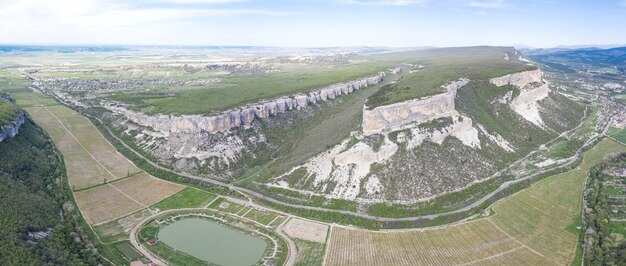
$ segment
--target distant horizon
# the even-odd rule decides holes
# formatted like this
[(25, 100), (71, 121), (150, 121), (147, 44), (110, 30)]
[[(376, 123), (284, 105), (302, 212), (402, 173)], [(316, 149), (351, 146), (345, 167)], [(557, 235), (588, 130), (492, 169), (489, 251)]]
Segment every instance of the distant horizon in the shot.
[(524, 46), (542, 48), (552, 48), (560, 46), (587, 46), (590, 42), (602, 46), (626, 43), (626, 0), (588, 1), (528, 0), (328, 0), (321, 1), (303, 0), (141, 0), (134, 1), (112, 0), (1, 0), (0, 23), (4, 27), (0, 34), (0, 44), (93, 45), (225, 46), (294, 47), (461, 47), (486, 45), (493, 46)]
[(239, 48), (272, 48), (295, 49), (322, 49), (345, 48), (376, 48), (399, 49), (420, 49), (443, 48), (485, 47), (513, 47), (517, 49), (583, 49), (587, 48), (608, 49), (626, 47), (626, 44), (588, 44), (566, 45), (561, 45), (546, 47), (535, 47), (522, 44), (512, 45), (491, 45), (487, 44), (477, 45), (455, 46), (373, 46), (365, 45), (343, 46), (289, 46), (267, 45), (236, 45), (226, 44), (222, 45), (218, 44), (179, 44), (103, 44), (94, 44), (46, 43), (0, 43), (0, 47), (8, 47), (12, 46), (19, 47), (77, 47), (91, 48), (102, 47), (117, 47), (121, 48), (128, 47), (135, 47), (140, 48), (144, 47), (161, 48), (205, 48), (216, 47)]

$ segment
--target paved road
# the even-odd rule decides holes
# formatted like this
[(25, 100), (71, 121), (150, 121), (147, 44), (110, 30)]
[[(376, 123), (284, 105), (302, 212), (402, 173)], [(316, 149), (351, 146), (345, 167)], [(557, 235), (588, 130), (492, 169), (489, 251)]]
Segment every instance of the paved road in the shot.
[[(303, 206), (281, 202), (271, 198), (262, 195), (254, 191), (211, 179), (178, 172), (163, 167), (149, 160), (133, 149), (116, 136), (111, 133), (108, 127), (104, 126), (110, 134), (131, 151), (142, 158), (155, 167), (193, 179), (201, 180), (245, 193), (251, 194), (261, 199), (266, 200), (283, 205), (298, 208), (325, 211), (332, 211), (356, 216), (381, 221), (412, 221), (422, 219), (430, 219), (470, 210), (478, 206), (491, 198), (499, 192), (515, 184), (556, 169), (567, 167), (574, 163), (582, 155), (582, 151), (599, 138), (606, 135), (611, 123), (612, 117), (603, 130), (601, 134), (597, 134), (590, 138), (566, 163), (520, 178), (503, 183), (499, 188), (493, 191), (479, 200), (465, 207), (445, 213), (398, 218), (379, 217), (347, 211), (331, 210), (308, 206)], [(185, 210), (197, 210), (197, 208), (189, 208), (164, 211), (153, 215), (139, 223), (131, 230), (130, 237), (131, 244), (145, 256), (158, 265), (167, 265), (138, 243), (137, 238), (137, 233), (138, 229), (151, 219), (157, 216), (171, 212)], [(287, 219), (276, 228), (276, 232), (285, 239), (288, 245), (288, 257), (285, 265), (294, 265), (297, 254), (297, 249), (295, 244), (283, 231), (283, 226), (289, 220)], [(239, 204), (248, 205), (267, 210), (272, 210), (272, 209), (255, 203), (250, 200), (242, 200), (242, 199), (223, 196), (229, 200)], [(289, 215), (282, 212), (276, 211), (282, 214)]]
[(284, 238), (288, 245), (288, 256), (287, 260), (285, 264), (286, 265), (290, 266), (295, 264), (297, 255), (297, 248), (295, 242), (288, 236), (284, 233), (283, 228), (285, 224), (289, 221), (289, 218), (285, 219), (276, 229), (277, 234)]
[(141, 253), (152, 262), (158, 265), (167, 265), (165, 262), (161, 261), (158, 257), (154, 255), (146, 249), (140, 244), (139, 243), (137, 239), (138, 229), (142, 226), (149, 220), (165, 213), (167, 213), (167, 211), (165, 212), (161, 212), (153, 215), (137, 224), (136, 226), (131, 229), (129, 238), (131, 245), (132, 245)]
[[(564, 168), (569, 166), (579, 159), (584, 149), (598, 138), (604, 135), (608, 130), (610, 123), (607, 124), (602, 134), (598, 134), (589, 139), (568, 161), (560, 165), (529, 175), (505, 182), (498, 188), (472, 204), (466, 206), (449, 212), (409, 217), (402, 217), (398, 218), (388, 217), (380, 217), (366, 214), (343, 210), (332, 210), (319, 207), (307, 206), (283, 202), (261, 194), (255, 191), (220, 181), (183, 172), (176, 171), (168, 168), (163, 167), (145, 157), (131, 147), (110, 131), (110, 129), (103, 123), (102, 123), (107, 132), (128, 149), (135, 154), (153, 166), (161, 170), (169, 172), (192, 179), (206, 182), (212, 184), (229, 188), (229, 189), (250, 195), (261, 200), (289, 207), (308, 210), (339, 213), (372, 220), (386, 222), (393, 222), (412, 221), (436, 218), (467, 211), (477, 207), (491, 198), (498, 193), (515, 184), (537, 176), (553, 170)], [(269, 208), (258, 205), (248, 201), (248, 204), (267, 209)], [(93, 118), (99, 120), (98, 118)]]
[[(581, 148), (577, 150), (576, 154), (565, 163), (536, 173), (505, 182), (498, 188), (470, 205), (449, 212), (409, 217), (402, 217), (398, 218), (388, 217), (380, 217), (351, 211), (341, 210), (334, 210), (317, 207), (294, 204), (280, 201), (270, 197), (261, 194), (255, 191), (232, 184), (183, 172), (176, 171), (162, 166), (145, 157), (127, 144), (111, 131), (99, 118), (87, 114), (83, 114), (101, 122), (110, 135), (132, 152), (153, 166), (161, 170), (189, 178), (228, 188), (232, 190), (240, 193), (250, 200), (248, 204), (261, 208), (267, 209), (271, 209), (260, 205), (254, 204), (248, 196), (252, 196), (257, 199), (288, 207), (307, 210), (338, 213), (377, 221), (388, 222), (395, 222), (412, 221), (437, 218), (470, 210), (480, 205), (491, 198), (498, 193), (515, 184), (556, 169), (567, 167), (576, 161), (581, 155), (583, 149), (599, 137), (604, 136), (610, 125), (609, 122), (601, 134), (595, 135), (586, 142)], [(61, 102), (67, 105), (62, 99), (56, 98)], [(231, 199), (235, 198), (225, 197)]]

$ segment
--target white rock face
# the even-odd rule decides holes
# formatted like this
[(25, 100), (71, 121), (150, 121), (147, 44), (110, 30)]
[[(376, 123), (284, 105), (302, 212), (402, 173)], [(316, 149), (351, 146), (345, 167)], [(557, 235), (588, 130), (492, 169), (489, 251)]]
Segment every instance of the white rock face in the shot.
[[(312, 186), (318, 186), (321, 184), (326, 184), (331, 181), (337, 184), (330, 193), (329, 197), (353, 200), (357, 197), (361, 189), (361, 182), (370, 172), (371, 163), (380, 163), (386, 161), (397, 151), (398, 146), (386, 138), (378, 151), (374, 151), (371, 147), (362, 142), (358, 143), (346, 150), (349, 139), (345, 140), (340, 144), (325, 152), (311, 159), (301, 166), (299, 166), (284, 174), (283, 176), (288, 175), (301, 167), (307, 170), (308, 175), (316, 175)], [(382, 190), (381, 185), (377, 178), (370, 177), (366, 186), (373, 192)], [(288, 184), (280, 181), (277, 181), (270, 185), (288, 188)]]
[(381, 146), (381, 147), (377, 153), (370, 147), (366, 144), (362, 142), (356, 144), (348, 150), (339, 154), (335, 155), (334, 161), (336, 165), (361, 164), (370, 164), (374, 162), (380, 162), (386, 160), (392, 156), (397, 150), (398, 146), (391, 142), (386, 141), (385, 145)]
[(204, 160), (213, 157), (217, 157), (224, 158), (225, 163), (236, 157), (245, 147), (242, 141), (238, 137), (234, 136), (230, 136), (225, 140), (209, 147), (203, 150), (198, 150), (197, 144), (193, 141), (184, 142), (177, 147), (173, 147), (174, 151), (173, 156), (178, 159), (183, 158), (196, 158), (200, 160)]
[(624, 88), (624, 86), (620, 84), (611, 82), (610, 83), (606, 83), (602, 86), (605, 88), (610, 89), (620, 89)]
[(512, 144), (505, 139), (500, 135), (496, 133), (489, 133), (482, 125), (478, 124), (478, 127), (482, 133), (486, 136), (492, 141), (496, 143), (507, 152), (514, 152), (515, 150)]
[(384, 71), (377, 75), (344, 83), (332, 85), (317, 91), (310, 92), (309, 94), (299, 94), (288, 97), (284, 97), (239, 108), (227, 111), (219, 115), (212, 116), (192, 115), (148, 115), (138, 112), (130, 110), (116, 103), (111, 102), (104, 104), (104, 107), (112, 112), (126, 116), (129, 120), (141, 126), (149, 127), (162, 134), (167, 137), (172, 133), (196, 133), (205, 132), (214, 133), (226, 131), (234, 127), (243, 126), (251, 124), (254, 119), (265, 119), (271, 116), (291, 110), (295, 109), (299, 110), (307, 108), (311, 104), (331, 100), (341, 96), (353, 93), (354, 91), (364, 87), (382, 82), (385, 76)]
[[(454, 107), (454, 98), (458, 89), (468, 84), (470, 80), (462, 79), (442, 86), (449, 91), (442, 94), (429, 97), (423, 99), (413, 100), (391, 105), (378, 107), (370, 111), (366, 110), (364, 117), (363, 132), (355, 132), (351, 133), (359, 139), (362, 134), (366, 136), (379, 133), (383, 135), (384, 141), (378, 151), (374, 151), (369, 145), (361, 140), (348, 149), (347, 145), (350, 139), (346, 139), (342, 143), (323, 153), (311, 159), (304, 164), (277, 178), (275, 182), (269, 185), (289, 188), (285, 182), (281, 182), (281, 178), (302, 167), (306, 170), (308, 176), (314, 175), (313, 187), (323, 191), (326, 184), (337, 184), (327, 197), (354, 200), (359, 194), (363, 186), (367, 195), (375, 195), (384, 189), (377, 176), (370, 176), (363, 185), (363, 179), (369, 175), (373, 163), (384, 163), (392, 157), (398, 150), (398, 145), (388, 139), (386, 133), (400, 129), (407, 129), (411, 131), (412, 138), (406, 140), (403, 133), (398, 135), (398, 141), (407, 143), (406, 149), (411, 149), (426, 141), (442, 144), (448, 136), (454, 136), (467, 146), (477, 149), (481, 147), (478, 130), (473, 125), (472, 119), (458, 113)], [(450, 117), (450, 124), (438, 129), (420, 128), (419, 124), (443, 117)]]
[(516, 73), (510, 74), (500, 77), (490, 79), (491, 83), (497, 86), (509, 85), (513, 85), (521, 88), (525, 87), (527, 84), (535, 82), (537, 83), (541, 83), (543, 74), (538, 68), (537, 70), (533, 70)]
[(468, 79), (461, 79), (442, 86), (447, 89), (447, 92), (440, 94), (418, 99), (377, 107), (371, 110), (364, 108), (363, 115), (362, 129), (365, 134), (372, 134), (384, 132), (389, 132), (401, 129), (412, 123), (423, 123), (437, 118), (453, 116), (459, 114), (455, 109), (455, 99), (457, 90), (470, 83)]
[[(324, 191), (328, 197), (352, 200), (357, 197), (378, 198), (385, 189), (376, 175), (370, 172), (372, 163), (385, 164), (398, 150), (398, 145), (388, 139), (387, 133), (399, 130), (409, 130), (411, 134), (404, 132), (397, 133), (397, 143), (405, 143), (407, 151), (411, 150), (427, 141), (442, 145), (448, 137), (457, 138), (465, 145), (474, 149), (481, 149), (482, 145), (479, 136), (481, 135), (507, 152), (515, 152), (516, 147), (502, 136), (495, 132), (491, 132), (468, 117), (455, 110), (455, 99), (457, 91), (471, 82), (465, 78), (442, 86), (448, 91), (437, 95), (374, 108), (370, 110), (364, 109), (362, 131), (351, 133), (356, 137), (380, 134), (384, 137), (384, 143), (378, 151), (374, 151), (369, 145), (361, 141), (347, 149), (348, 139), (326, 152), (311, 159), (302, 166), (296, 167), (292, 171), (303, 167), (307, 172), (307, 176), (315, 176), (312, 188), (307, 188), (307, 192)], [(513, 98), (513, 91), (497, 99), (493, 99), (492, 103), (508, 104), (513, 110), (529, 121), (543, 127), (543, 122), (539, 114), (540, 107), (538, 102), (547, 97), (550, 91), (549, 87), (542, 79), (542, 73), (538, 70), (531, 70), (507, 75), (489, 80), (497, 86), (512, 85), (520, 89), (520, 94)], [(270, 185), (288, 187), (279, 177)], [(423, 124), (436, 119), (440, 120), (428, 127)], [(337, 184), (330, 192), (326, 189), (329, 184)]]
[(366, 183), (365, 186), (366, 193), (369, 195), (374, 195), (383, 191), (383, 187), (378, 177), (374, 175), (369, 178)]
[(413, 138), (408, 141), (407, 149), (411, 149), (421, 145), (425, 141), (433, 142), (441, 145), (449, 135), (457, 138), (465, 145), (476, 149), (480, 148), (480, 141), (478, 135), (478, 131), (474, 126), (471, 118), (458, 114), (451, 117), (452, 119), (452, 124), (441, 129), (435, 130), (421, 129), (417, 126), (412, 127), (410, 128)]
[(15, 119), (12, 123), (7, 124), (0, 127), (0, 142), (1, 142), (9, 138), (11, 138), (15, 136), (19, 133), (19, 129), (23, 123), (24, 123), (25, 119), (24, 113), (20, 113)]
[(506, 75), (502, 77), (489, 79), (491, 83), (497, 86), (512, 85), (520, 88), (520, 94), (510, 101), (510, 105), (513, 110), (528, 121), (542, 128), (546, 128), (540, 114), (540, 105), (537, 103), (544, 98), (548, 97), (550, 90), (549, 86), (542, 79), (543, 73), (538, 69), (536, 70), (527, 71)]

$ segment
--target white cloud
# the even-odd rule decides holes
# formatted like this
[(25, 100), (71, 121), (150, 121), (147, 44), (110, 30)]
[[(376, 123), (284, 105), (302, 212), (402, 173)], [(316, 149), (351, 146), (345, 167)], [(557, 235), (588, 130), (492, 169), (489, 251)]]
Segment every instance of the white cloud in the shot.
[[(62, 0), (48, 1), (30, 0), (8, 1), (0, 0), (0, 24), (2, 28), (0, 32), (0, 43), (47, 43), (108, 44), (159, 43), (178, 40), (171, 40), (171, 36), (188, 35), (196, 36), (199, 29), (214, 17), (237, 16), (277, 16), (287, 15), (291, 13), (267, 9), (228, 8), (227, 6), (199, 8), (188, 8), (174, 4), (164, 5), (138, 6), (133, 2), (94, 0)], [(172, 0), (176, 1), (201, 1), (199, 0)], [(195, 27), (196, 32), (192, 31), (189, 27)]]
[(510, 6), (503, 0), (489, 0), (485, 1), (472, 1), (467, 4), (468, 6), (473, 7), (489, 9), (500, 9), (507, 8)]
[(232, 3), (243, 2), (247, 0), (160, 0), (163, 2), (178, 4), (213, 4)]
[(346, 4), (361, 5), (365, 5), (372, 6), (376, 5), (393, 6), (398, 6), (419, 5), (424, 4), (430, 2), (430, 0), (344, 0), (346, 1), (341, 1)]

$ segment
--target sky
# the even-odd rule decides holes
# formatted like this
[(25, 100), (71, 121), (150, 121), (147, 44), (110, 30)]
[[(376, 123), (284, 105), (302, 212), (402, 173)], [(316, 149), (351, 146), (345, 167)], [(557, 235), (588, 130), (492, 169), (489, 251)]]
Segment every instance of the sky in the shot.
[(613, 45), (626, 44), (626, 0), (384, 0), (340, 0), (318, 1), (299, 0), (285, 1), (203, 0), (0, 0), (0, 44), (89, 45), (232, 45), (298, 47), (375, 46), (402, 47), (494, 45), (512, 46), (549, 47), (576, 45)]

